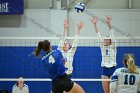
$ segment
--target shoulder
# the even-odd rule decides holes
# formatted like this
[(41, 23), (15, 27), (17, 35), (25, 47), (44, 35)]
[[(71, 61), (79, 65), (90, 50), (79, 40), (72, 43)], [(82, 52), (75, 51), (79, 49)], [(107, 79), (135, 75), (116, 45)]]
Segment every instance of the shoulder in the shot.
[(122, 70), (126, 70), (126, 68), (122, 67), (121, 68), (117, 68), (115, 72), (116, 72), (120, 73)]
[(57, 58), (58, 57), (62, 56), (62, 54), (60, 50), (54, 50), (53, 49), (52, 56)]
[(120, 71), (123, 70), (127, 70), (127, 68), (123, 67), (117, 69)]
[(24, 84), (25, 85), (23, 86), (28, 88), (28, 85)]
[(16, 86), (18, 85), (15, 85), (14, 84), (13, 89), (18, 87)]
[(58, 53), (62, 51), (58, 50), (53, 50), (54, 52), (58, 52)]
[(137, 68), (140, 72), (140, 67), (138, 66), (137, 67)]
[(137, 70), (139, 74), (140, 72), (140, 67), (137, 67)]
[(24, 88), (27, 89), (29, 88), (28, 85), (24, 84)]
[(60, 54), (61, 54), (61, 51), (59, 50), (53, 50), (53, 53)]

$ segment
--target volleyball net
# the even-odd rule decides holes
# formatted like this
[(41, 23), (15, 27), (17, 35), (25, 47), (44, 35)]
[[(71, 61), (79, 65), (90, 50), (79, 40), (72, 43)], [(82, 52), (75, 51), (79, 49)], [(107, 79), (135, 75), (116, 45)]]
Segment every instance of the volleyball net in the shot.
[[(38, 86), (35, 84), (42, 84), (42, 86), (44, 86), (42, 91), (44, 91), (45, 91), (45, 84), (50, 85), (50, 80), (40, 61), (42, 59), (38, 58), (35, 58), (35, 57), (32, 53), (37, 45), (39, 41), (44, 40), (46, 39), (50, 41), (52, 46), (54, 50), (57, 49), (58, 43), (59, 45), (60, 40), (59, 38), (45, 37), (28, 37), (18, 37), (1, 37), (0, 40), (0, 81), (1, 85), (0, 88), (6, 86), (7, 86), (7, 84), (11, 85), (15, 84), (13, 83), (18, 80), (18, 77), (23, 77), (25, 82), (26, 82), (33, 87), (31, 88), (35, 88)], [(101, 89), (98, 93), (101, 93), (102, 90), (101, 81), (110, 81), (110, 79), (101, 79), (102, 68), (101, 67), (101, 57), (102, 59), (101, 52), (100, 47), (99, 47), (102, 42), (97, 38), (85, 37), (79, 37), (78, 46), (78, 47), (75, 54), (73, 64), (73, 73), (72, 80), (78, 82), (87, 91), (93, 91), (93, 86), (94, 88), (94, 92), (97, 88)], [(122, 61), (124, 53), (133, 53), (135, 56), (136, 60), (136, 64), (140, 66), (140, 63), (137, 61), (140, 60), (140, 54), (139, 56), (140, 50), (140, 38), (136, 36), (133, 40), (129, 38), (125, 37), (115, 37), (117, 45), (117, 54), (116, 58), (117, 62), (117, 67), (122, 67), (123, 65)], [(67, 40), (72, 44), (74, 37), (67, 37)], [(41, 90), (38, 89), (37, 91), (41, 91)], [(92, 92), (88, 92), (86, 93), (90, 93)], [(50, 89), (51, 87), (47, 88)]]

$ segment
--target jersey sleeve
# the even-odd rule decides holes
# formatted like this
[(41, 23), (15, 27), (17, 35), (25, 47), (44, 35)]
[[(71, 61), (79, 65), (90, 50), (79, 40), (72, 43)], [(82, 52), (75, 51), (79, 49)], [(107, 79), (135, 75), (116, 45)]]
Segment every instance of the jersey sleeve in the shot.
[(71, 49), (68, 51), (70, 51), (72, 55), (74, 55), (77, 48), (79, 35), (75, 35), (75, 38), (72, 45)]
[(113, 44), (115, 48), (117, 46), (114, 34), (113, 30), (112, 28), (109, 32), (109, 35), (112, 41), (112, 46)]
[(63, 44), (65, 40), (65, 38), (62, 38), (59, 43), (57, 49), (58, 50), (62, 50)]
[(29, 93), (29, 89), (28, 85), (25, 84), (24, 87), (25, 85), (25, 93)]
[(96, 34), (99, 38), (102, 42), (103, 41), (103, 37), (102, 39), (100, 32), (96, 33)]
[(103, 47), (103, 37), (102, 39), (101, 35), (100, 32), (96, 33), (96, 37), (97, 35), (100, 40), (99, 45), (101, 47)]
[(111, 79), (110, 85), (110, 89), (111, 93), (116, 93), (116, 89), (118, 81), (118, 75), (117, 70), (116, 70), (113, 75)]
[(17, 92), (16, 87), (16, 86), (15, 84), (12, 88), (12, 93), (17, 93), (16, 90)]

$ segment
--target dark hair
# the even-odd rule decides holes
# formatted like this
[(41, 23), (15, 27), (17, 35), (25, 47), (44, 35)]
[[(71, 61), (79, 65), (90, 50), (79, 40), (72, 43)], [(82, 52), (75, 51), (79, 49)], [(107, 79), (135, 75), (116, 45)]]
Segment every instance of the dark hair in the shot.
[(17, 87), (19, 84), (17, 80), (16, 85)]
[(40, 51), (42, 50), (46, 52), (50, 51), (50, 42), (47, 40), (43, 40), (45, 41), (39, 41), (38, 45), (34, 52), (32, 53), (35, 54), (36, 57), (40, 57)]

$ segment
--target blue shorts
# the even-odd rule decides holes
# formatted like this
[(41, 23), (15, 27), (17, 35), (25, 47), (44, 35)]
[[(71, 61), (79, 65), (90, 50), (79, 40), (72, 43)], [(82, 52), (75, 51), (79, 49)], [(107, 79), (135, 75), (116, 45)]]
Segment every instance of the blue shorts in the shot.
[(116, 70), (116, 66), (108, 68), (106, 67), (102, 67), (102, 75), (107, 76), (109, 77), (113, 75), (114, 71)]

